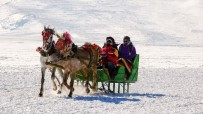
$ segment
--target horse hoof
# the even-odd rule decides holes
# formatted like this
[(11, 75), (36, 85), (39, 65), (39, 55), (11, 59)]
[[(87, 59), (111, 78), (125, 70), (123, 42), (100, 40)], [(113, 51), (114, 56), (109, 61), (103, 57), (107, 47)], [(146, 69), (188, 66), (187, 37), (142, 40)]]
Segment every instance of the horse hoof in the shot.
[(68, 96), (71, 98), (72, 98), (72, 95), (69, 94)]
[(58, 94), (61, 94), (61, 91), (58, 91)]
[(89, 93), (91, 91), (88, 89), (86, 89), (86, 93)]
[(43, 94), (41, 93), (40, 92), (39, 97), (43, 97)]

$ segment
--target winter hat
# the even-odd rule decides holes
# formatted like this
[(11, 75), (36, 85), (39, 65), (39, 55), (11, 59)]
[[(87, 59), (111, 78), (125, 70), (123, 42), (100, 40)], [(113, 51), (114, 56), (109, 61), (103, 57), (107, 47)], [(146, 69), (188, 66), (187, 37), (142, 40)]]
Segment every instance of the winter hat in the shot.
[(125, 36), (123, 40), (125, 40), (130, 41), (130, 37), (129, 36)]
[(112, 40), (113, 43), (115, 43), (115, 41), (113, 37), (109, 36), (110, 37), (106, 37), (106, 42), (108, 39)]

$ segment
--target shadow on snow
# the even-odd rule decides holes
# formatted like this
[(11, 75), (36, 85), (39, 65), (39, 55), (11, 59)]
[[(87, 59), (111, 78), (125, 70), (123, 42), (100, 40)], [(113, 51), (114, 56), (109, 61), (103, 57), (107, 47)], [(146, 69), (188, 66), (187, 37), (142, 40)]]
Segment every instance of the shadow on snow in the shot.
[(127, 101), (127, 102), (131, 101), (129, 102), (136, 102), (140, 101), (140, 99), (134, 98), (132, 97), (144, 97), (153, 98), (157, 98), (165, 96), (164, 94), (152, 94), (148, 93), (142, 94), (137, 93), (133, 93), (131, 94), (120, 94), (108, 95), (102, 96), (102, 95), (86, 96), (77, 96), (73, 99), (78, 100), (89, 101), (93, 101), (96, 100), (103, 102), (112, 103), (119, 104), (119, 103)]
[(156, 98), (166, 96), (163, 94), (159, 94), (145, 93), (142, 94), (138, 93), (132, 93), (130, 94), (119, 94), (116, 96), (130, 97), (136, 96), (135, 97), (137, 96), (140, 97)]
[(81, 96), (77, 96), (77, 97), (73, 99), (77, 100), (90, 101), (92, 101), (97, 100), (102, 102), (113, 103), (118, 104), (123, 101), (129, 101), (134, 102), (141, 101), (139, 99), (131, 98), (125, 98), (115, 97), (101, 96), (91, 96), (85, 97)]

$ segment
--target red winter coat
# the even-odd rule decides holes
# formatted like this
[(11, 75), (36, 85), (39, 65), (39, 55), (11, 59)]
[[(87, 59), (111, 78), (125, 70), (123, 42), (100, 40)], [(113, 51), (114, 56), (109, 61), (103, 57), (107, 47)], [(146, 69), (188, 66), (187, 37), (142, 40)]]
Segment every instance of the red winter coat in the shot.
[(118, 52), (117, 49), (116, 49), (111, 46), (107, 46), (103, 48), (102, 49), (100, 52), (101, 55), (106, 56), (107, 56), (107, 62), (113, 62), (115, 66), (116, 65), (117, 65), (118, 56)]

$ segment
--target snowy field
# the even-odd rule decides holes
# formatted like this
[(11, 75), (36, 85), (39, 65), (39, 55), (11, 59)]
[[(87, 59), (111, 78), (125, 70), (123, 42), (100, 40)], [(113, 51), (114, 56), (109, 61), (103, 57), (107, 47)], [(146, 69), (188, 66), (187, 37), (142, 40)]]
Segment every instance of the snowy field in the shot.
[[(59, 2), (52, 0), (47, 1), (43, 0), (0, 0), (0, 97), (0, 114), (19, 114), (26, 113), (33, 114), (44, 113), (54, 114), (58, 113), (63, 114), (117, 114), (121, 113), (130, 114), (203, 114), (203, 33), (203, 0), (197, 0), (126, 0), (79, 0), (75, 1), (71, 0), (62, 0)], [(35, 50), (37, 46), (42, 46), (41, 33), (43, 26), (48, 24), (53, 25), (59, 33), (67, 31), (73, 36), (73, 40), (76, 44), (81, 45), (85, 42), (91, 41), (102, 46), (107, 36), (113, 36), (118, 43), (122, 43), (123, 36), (129, 35), (137, 50), (140, 55), (140, 61), (138, 81), (130, 85), (130, 94), (106, 94), (100, 91), (96, 93), (92, 92), (86, 95), (84, 86), (75, 84), (75, 90), (71, 99), (67, 96), (68, 90), (61, 95), (51, 89), (51, 72), (46, 72), (44, 97), (38, 97), (40, 86), (41, 77), (39, 55)]]

